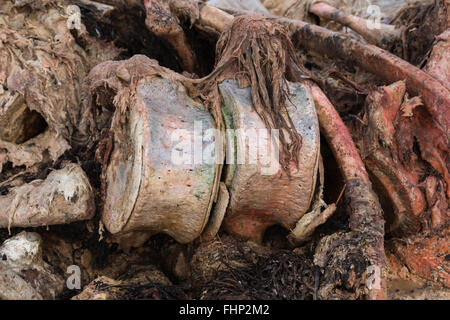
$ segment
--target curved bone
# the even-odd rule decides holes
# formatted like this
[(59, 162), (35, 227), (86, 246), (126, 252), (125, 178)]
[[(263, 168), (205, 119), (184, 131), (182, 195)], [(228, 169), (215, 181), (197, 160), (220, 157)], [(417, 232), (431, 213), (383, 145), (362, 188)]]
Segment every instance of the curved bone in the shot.
[(450, 90), (450, 32), (450, 28), (445, 31), (436, 38), (436, 43), (433, 47), (430, 57), (428, 60), (427, 65), (423, 68), (426, 72), (434, 77)]
[[(400, 234), (416, 233), (430, 229), (436, 231), (446, 226), (450, 218), (448, 211), (448, 198), (450, 198), (450, 169), (447, 161), (450, 147), (449, 141), (441, 129), (432, 119), (417, 97), (409, 99), (403, 80), (387, 86), (381, 87), (369, 94), (366, 104), (360, 117), (364, 119), (364, 125), (359, 122), (354, 123), (354, 135), (367, 167), (379, 188), (379, 194), (390, 200), (386, 207), (392, 207), (392, 221), (388, 224), (390, 231)], [(431, 217), (431, 227), (427, 221), (428, 219), (424, 213), (428, 211)]]
[(298, 42), (307, 48), (329, 56), (340, 57), (344, 58), (350, 61), (390, 83), (401, 80), (405, 80), (408, 91), (414, 95), (420, 95), (423, 100), (425, 105), (430, 113), (442, 127), (447, 136), (450, 137), (450, 92), (442, 83), (423, 71), (412, 65), (400, 58), (382, 49), (372, 45), (367, 45), (346, 35), (328, 30), (317, 26), (308, 24), (301, 21), (295, 21), (283, 18), (278, 20), (287, 26), (293, 33)]

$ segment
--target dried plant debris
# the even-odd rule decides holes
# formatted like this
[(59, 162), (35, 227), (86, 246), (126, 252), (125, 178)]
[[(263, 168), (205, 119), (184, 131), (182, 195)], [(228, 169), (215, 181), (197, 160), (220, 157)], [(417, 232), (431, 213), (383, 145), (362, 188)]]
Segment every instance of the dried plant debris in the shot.
[(202, 244), (197, 250), (192, 260), (193, 273), (195, 277), (194, 282), (194, 294), (197, 299), (273, 299), (277, 300), (290, 299), (313, 300), (315, 293), (315, 273), (311, 257), (296, 251), (271, 250), (249, 242), (242, 242), (226, 237)]

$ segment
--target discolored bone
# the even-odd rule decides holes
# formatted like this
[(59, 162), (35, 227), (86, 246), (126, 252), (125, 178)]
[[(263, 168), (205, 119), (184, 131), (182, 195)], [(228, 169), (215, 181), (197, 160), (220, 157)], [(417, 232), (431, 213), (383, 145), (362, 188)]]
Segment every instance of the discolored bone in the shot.
[(55, 161), (66, 151), (70, 149), (70, 147), (66, 140), (62, 137), (57, 135), (53, 130), (47, 129), (46, 131), (31, 139), (21, 144), (17, 144), (0, 140), (0, 170), (6, 162), (11, 162), (13, 167), (24, 166), (28, 168), (41, 164)]
[[(352, 0), (269, 0), (264, 0), (264, 5), (269, 11), (273, 15), (304, 21), (310, 23), (317, 23), (317, 17), (310, 13), (311, 6), (318, 2), (324, 2), (335, 8), (338, 8), (348, 14), (361, 17), (365, 17), (370, 14), (378, 15), (378, 11), (370, 12), (371, 5), (376, 5), (382, 18), (386, 17), (386, 21), (392, 19), (398, 11), (407, 3), (411, 0), (380, 1), (372, 2), (374, 1)], [(322, 21), (321, 18), (320, 25), (332, 30), (339, 30), (343, 27), (332, 21)], [(425, 1), (429, 2), (435, 0), (421, 0), (420, 3)], [(378, 18), (376, 15), (374, 18)]]
[(242, 237), (249, 238), (261, 243), (265, 230), (272, 225), (279, 224), (288, 229), (293, 228), (298, 220), (308, 209), (315, 191), (320, 152), (319, 128), (312, 98), (306, 88), (297, 84), (290, 84), (289, 88), (290, 96), (286, 107), (297, 132), (302, 138), (302, 145), (297, 163), (290, 162), (290, 175), (284, 173), (278, 158), (279, 143), (273, 133), (266, 129), (264, 122), (253, 110), (250, 88), (239, 89), (236, 83), (230, 80), (226, 80), (219, 85), (220, 91), (224, 100), (223, 111), (227, 128), (235, 130), (235, 134), (227, 137), (227, 170), (227, 174), (230, 178), (226, 182), (230, 191), (230, 204), (223, 224), (227, 230)]
[(83, 24), (75, 25), (70, 30), (68, 22), (71, 15), (67, 13), (69, 2), (48, 1), (36, 3), (5, 0), (0, 3), (0, 32), (1, 36), (0, 51), (0, 104), (3, 108), (0, 117), (0, 123), (11, 123), (0, 130), (0, 138), (10, 142), (21, 143), (37, 134), (47, 126), (72, 145), (83, 145), (89, 139), (82, 123), (84, 110), (81, 101), (81, 83), (92, 66), (104, 60), (116, 57), (120, 51), (113, 46), (89, 37)]
[[(103, 218), (106, 227), (112, 233), (142, 230), (152, 233), (165, 232), (181, 243), (192, 241), (198, 236), (206, 224), (211, 206), (216, 173), (215, 163), (207, 163), (208, 159), (200, 159), (201, 163), (196, 163), (195, 152), (203, 153), (203, 149), (192, 151), (183, 148), (183, 143), (194, 145), (194, 122), (198, 122), (202, 131), (215, 128), (212, 117), (204, 111), (201, 106), (191, 101), (178, 84), (165, 80), (154, 80), (141, 83), (137, 87), (135, 104), (130, 108), (129, 129), (123, 133), (132, 143), (130, 153), (120, 148), (120, 144), (116, 140), (106, 175), (108, 188), (105, 203)], [(173, 155), (183, 152), (189, 156), (186, 164), (174, 163)]]
[[(337, 269), (334, 264), (351, 265), (356, 256), (364, 266), (372, 265), (377, 266), (381, 269), (380, 279), (381, 287), (366, 288), (366, 293), (361, 293), (372, 299), (384, 299), (386, 295), (385, 270), (386, 266), (386, 260), (384, 252), (384, 225), (383, 212), (358, 152), (347, 128), (337, 112), (321, 89), (314, 83), (310, 81), (302, 81), (309, 88), (314, 101), (321, 130), (328, 142), (339, 165), (347, 186), (346, 191), (346, 198), (349, 204), (350, 227), (352, 231), (346, 235), (345, 239), (341, 242), (338, 250), (324, 249), (332, 263), (328, 266), (325, 262), (322, 266), (325, 270), (325, 279), (331, 284), (322, 291), (324, 296), (332, 296), (336, 285), (334, 279), (347, 270)], [(311, 36), (306, 44), (311, 47), (316, 45), (310, 42), (321, 41), (331, 34), (352, 44), (354, 40), (322, 28), (314, 26), (298, 21), (294, 21), (287, 19), (277, 19), (286, 24), (293, 32), (302, 30)], [(216, 9), (212, 10), (205, 4), (200, 10), (200, 18), (197, 22), (208, 21), (211, 26), (217, 20), (216, 30), (220, 30), (226, 25), (225, 21), (231, 22), (233, 18)], [(353, 282), (349, 286), (355, 289), (367, 275), (365, 270), (359, 270), (356, 278), (358, 283)], [(295, 65), (291, 65), (292, 76), (297, 79), (304, 79), (304, 74), (298, 70)], [(353, 248), (358, 251), (353, 257), (347, 250), (352, 242), (358, 243)], [(364, 48), (370, 47), (358, 42), (354, 42)], [(320, 43), (319, 48), (328, 46)], [(338, 52), (345, 49), (336, 48)], [(383, 55), (388, 53), (376, 48), (382, 51)], [(328, 52), (325, 48), (322, 52)]]
[(42, 117), (36, 112), (29, 109), (26, 104), (23, 96), (15, 91), (5, 95), (5, 90), (0, 89), (0, 103), (3, 107), (0, 113), (0, 139), (10, 142), (19, 144), (40, 133), (39, 131), (45, 128), (46, 124)]
[(0, 196), (0, 227), (4, 228), (17, 227), (30, 227), (45, 226), (59, 224), (65, 224), (73, 222), (92, 218), (95, 212), (93, 192), (88, 179), (81, 167), (75, 164), (68, 164), (65, 168), (58, 170), (52, 171), (45, 180), (35, 180), (27, 184), (9, 189), (8, 194)]
[(0, 247), (0, 275), (0, 299), (5, 300), (31, 300), (54, 299), (62, 292), (64, 285), (64, 281), (60, 276), (55, 274), (49, 265), (43, 260), (42, 255), (41, 239), (40, 235), (36, 233), (24, 231), (6, 240)]
[(404, 232), (418, 232), (420, 227), (418, 217), (426, 207), (425, 197), (419, 187), (420, 172), (412, 171), (410, 167), (401, 166), (401, 160), (397, 155), (398, 149), (395, 144), (396, 138), (395, 122), (402, 119), (401, 108), (406, 90), (404, 82), (398, 82), (390, 86), (382, 88), (368, 96), (367, 104), (363, 118), (365, 123), (361, 132), (355, 132), (355, 140), (360, 141), (359, 146), (363, 158), (368, 169), (376, 179), (377, 184), (383, 189), (383, 193), (391, 200), (395, 210), (393, 220), (389, 224), (390, 232), (399, 228)]
[(326, 209), (321, 212), (318, 210), (310, 212), (304, 215), (297, 223), (291, 234), (291, 238), (296, 242), (300, 243), (305, 242), (310, 239), (316, 228), (324, 223), (333, 215), (336, 210), (336, 204), (332, 203)]
[(436, 38), (450, 27), (450, 21), (449, 17), (450, 3), (448, 0), (432, 0), (411, 3), (400, 10), (392, 22), (404, 29), (402, 36), (402, 49), (404, 59), (409, 61), (413, 64), (419, 66), (423, 65), (433, 47)]
[(391, 25), (380, 23), (375, 27), (371, 26), (372, 22), (363, 18), (346, 13), (322, 1), (317, 1), (309, 6), (309, 12), (327, 20), (332, 20), (352, 29), (359, 34), (370, 43), (389, 50), (393, 43), (401, 39), (402, 30)]

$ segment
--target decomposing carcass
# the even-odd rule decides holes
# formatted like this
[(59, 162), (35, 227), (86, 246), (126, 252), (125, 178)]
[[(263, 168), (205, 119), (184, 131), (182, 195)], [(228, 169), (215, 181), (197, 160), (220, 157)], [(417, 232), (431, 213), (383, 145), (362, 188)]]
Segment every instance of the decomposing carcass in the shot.
[[(287, 1), (102, 0), (30, 1), (6, 0), (0, 6), (0, 235), (5, 242), (0, 248), (0, 268), (7, 278), (0, 278), (1, 299), (52, 299), (69, 296), (74, 299), (179, 298), (385, 299), (393, 296), (396, 280), (423, 283), (444, 290), (449, 287), (449, 122), (450, 94), (448, 56), (450, 3), (446, 0), (396, 3), (395, 11), (377, 2), (375, 7), (364, 1)], [(72, 294), (62, 288), (67, 267), (79, 266), (83, 287)], [(190, 292), (175, 283), (191, 283)]]

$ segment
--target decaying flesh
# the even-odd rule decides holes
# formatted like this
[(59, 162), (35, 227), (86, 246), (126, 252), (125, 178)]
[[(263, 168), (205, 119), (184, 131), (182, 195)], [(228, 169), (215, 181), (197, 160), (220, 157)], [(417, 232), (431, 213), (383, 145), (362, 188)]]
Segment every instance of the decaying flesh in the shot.
[[(147, 231), (151, 234), (165, 232), (181, 243), (191, 242), (200, 235), (208, 219), (215, 192), (218, 166), (204, 158), (202, 163), (193, 162), (174, 163), (172, 152), (182, 143), (176, 139), (168, 140), (167, 136), (174, 138), (178, 131), (189, 132), (179, 140), (194, 145), (193, 125), (196, 122), (201, 124), (201, 128), (204, 132), (215, 128), (214, 120), (204, 107), (190, 99), (181, 84), (168, 80), (149, 79), (138, 82), (135, 94), (136, 99), (132, 104), (122, 133), (130, 142), (127, 148), (122, 148), (120, 138), (116, 138), (106, 174), (107, 191), (102, 219), (109, 231), (113, 233), (138, 230)], [(214, 141), (203, 141), (208, 144)], [(116, 136), (120, 134), (116, 129)], [(129, 149), (132, 153), (132, 162)], [(215, 147), (211, 152), (215, 153)]]
[(284, 19), (279, 20), (288, 26), (293, 33), (293, 37), (297, 39), (298, 43), (307, 48), (332, 57), (340, 57), (352, 62), (364, 69), (376, 75), (386, 82), (390, 83), (404, 79), (409, 92), (414, 95), (420, 95), (427, 109), (433, 117), (442, 127), (446, 135), (450, 137), (450, 92), (442, 83), (423, 71), (405, 61), (382, 49), (372, 45), (367, 45), (358, 40), (343, 34), (332, 32), (326, 29), (299, 21), (295, 21)]
[[(376, 75), (383, 80), (389, 83), (405, 79), (407, 88), (412, 94), (421, 96), (424, 103), (430, 113), (442, 127), (447, 136), (450, 136), (450, 91), (439, 81), (425, 72), (392, 54), (378, 47), (366, 44), (359, 40), (345, 34), (334, 32), (324, 28), (297, 20), (279, 18), (279, 22), (287, 26), (292, 35), (293, 43), (314, 51), (332, 57), (338, 57), (355, 64), (363, 69)], [(227, 18), (230, 24), (234, 16), (226, 16), (218, 9), (210, 10), (206, 4), (200, 10), (200, 18), (196, 23), (201, 24), (203, 20), (212, 23), (218, 20), (217, 30), (224, 26), (224, 22)], [(380, 64), (384, 68), (379, 68)]]
[[(100, 156), (104, 164), (103, 183), (106, 199), (102, 221), (111, 233), (132, 231), (165, 232), (182, 242), (192, 241), (205, 226), (211, 205), (209, 201), (214, 200), (220, 171), (220, 166), (207, 177), (206, 189), (194, 191), (205, 178), (195, 172), (209, 172), (206, 167), (199, 169), (191, 166), (189, 172), (181, 173), (189, 167), (172, 166), (166, 161), (161, 162), (165, 153), (169, 159), (172, 146), (166, 140), (162, 149), (157, 146), (158, 132), (153, 129), (151, 136), (146, 125), (139, 125), (139, 119), (154, 119), (153, 126), (163, 126), (167, 122), (173, 127), (178, 120), (169, 118), (173, 115), (182, 120), (174, 127), (187, 129), (198, 118), (193, 109), (186, 114), (186, 109), (174, 102), (162, 115), (150, 107), (159, 103), (158, 96), (165, 91), (164, 86), (172, 86), (168, 82), (159, 89), (151, 89), (161, 82), (157, 77), (180, 81), (180, 85), (185, 85), (192, 96), (199, 95), (195, 88), (203, 91), (206, 101), (220, 128), (222, 115), (222, 96), (217, 89), (217, 83), (233, 76), (245, 56), (250, 57), (252, 51), (262, 55), (253, 57), (252, 67), (238, 75), (241, 86), (252, 86), (245, 92), (249, 99), (247, 106), (259, 124), (249, 129), (266, 129), (264, 117), (274, 129), (282, 128), (287, 138), (303, 135), (307, 144), (298, 152), (292, 140), (282, 154), (290, 156), (281, 160), (282, 168), (277, 160), (275, 171), (263, 178), (263, 174), (257, 173), (269, 193), (279, 192), (283, 201), (274, 196), (271, 204), (266, 197), (250, 200), (258, 203), (259, 219), (263, 216), (271, 217), (268, 222), (262, 224), (251, 232), (247, 227), (242, 233), (238, 229), (229, 227), (240, 235), (260, 241), (266, 228), (277, 223), (290, 229), (309, 207), (316, 182), (319, 154), (319, 130), (311, 98), (305, 88), (289, 87), (285, 78), (287, 62), (295, 56), (283, 54), (284, 50), (292, 48), (282, 30), (263, 17), (248, 17), (236, 20), (236, 27), (224, 34), (220, 41), (223, 47), (215, 71), (204, 79), (194, 80), (185, 78), (157, 65), (154, 61), (138, 56), (123, 62), (107, 62), (94, 68), (88, 78), (86, 88), (93, 113), (97, 113), (102, 108), (115, 110), (111, 126), (114, 139), (106, 142), (106, 153)], [(250, 182), (243, 179), (241, 185), (235, 181), (231, 184), (231, 206), (234, 210), (232, 219), (228, 219), (228, 226), (247, 223), (236, 214), (247, 212), (244, 191), (232, 188), (247, 188), (251, 194), (253, 189), (243, 186), (250, 183), (258, 189), (256, 181)], [(281, 37), (279, 45), (284, 48), (279, 58), (273, 50), (259, 50), (266, 47), (271, 30)], [(265, 70), (261, 60), (267, 58), (280, 67), (276, 73)], [(143, 194), (147, 191), (160, 197), (162, 201), (143, 202), (138, 199), (151, 199)], [(265, 86), (255, 78), (263, 75), (272, 78)], [(170, 191), (156, 190), (158, 184), (173, 186)], [(235, 45), (235, 38), (244, 33), (249, 35)], [(166, 212), (169, 203), (175, 203), (179, 209), (173, 208)], [(168, 125), (161, 139), (171, 133)], [(190, 212), (190, 216), (178, 214), (178, 210)], [(174, 93), (167, 92), (160, 97), (176, 96)], [(139, 187), (141, 178), (149, 187)], [(283, 188), (272, 187), (272, 183), (283, 184)], [(131, 162), (134, 168), (123, 171)], [(122, 170), (125, 178), (116, 178)], [(298, 97), (286, 95), (291, 90)], [(188, 189), (184, 188), (182, 182), (187, 180)], [(168, 173), (159, 172), (162, 165)], [(295, 126), (295, 134), (291, 133), (291, 127)], [(178, 200), (166, 198), (176, 195)], [(291, 197), (299, 192), (302, 197)], [(130, 130), (124, 129), (129, 121)], [(301, 118), (302, 113), (311, 116)], [(149, 184), (153, 176), (157, 180)], [(251, 171), (240, 170), (251, 175)], [(220, 217), (224, 213), (214, 212)], [(295, 104), (288, 107), (288, 101)], [(249, 27), (253, 33), (246, 32)], [(243, 174), (231, 172), (237, 176)], [(122, 197), (130, 201), (121, 201)], [(161, 101), (161, 108), (166, 104)], [(184, 216), (189, 221), (182, 221)], [(200, 199), (207, 202), (198, 203)], [(130, 161), (130, 153), (134, 160)], [(286, 148), (286, 142), (281, 147)]]
[[(47, 129), (46, 131), (20, 144), (0, 140), (0, 168), (1, 170), (4, 164), (11, 163), (13, 168), (24, 166), (31, 171), (37, 171), (36, 166), (43, 163), (54, 162), (68, 150), (70, 149), (70, 146), (65, 139), (57, 135), (52, 129)], [(6, 181), (2, 181), (2, 185), (4, 185)]]
[[(226, 228), (232, 233), (261, 242), (265, 230), (275, 223), (290, 229), (307, 210), (311, 201), (314, 190), (318, 167), (319, 148), (317, 121), (311, 109), (311, 100), (303, 88), (289, 87), (286, 79), (296, 58), (292, 45), (283, 28), (272, 20), (261, 15), (253, 16), (239, 16), (225, 29), (218, 40), (215, 67), (212, 73), (199, 81), (198, 85), (206, 98), (206, 103), (217, 121), (219, 129), (224, 127), (223, 116), (227, 111), (230, 117), (227, 124), (228, 128), (238, 129), (237, 135), (246, 130), (275, 129), (279, 130), (279, 158), (274, 165), (274, 173), (270, 174), (261, 173), (265, 164), (249, 165), (229, 165), (227, 169), (233, 181), (225, 182), (230, 189), (230, 205), (225, 221)], [(239, 135), (236, 153), (254, 153)], [(231, 139), (227, 144), (227, 151), (234, 147)], [(263, 193), (280, 194), (269, 199)], [(299, 193), (303, 196), (291, 198), (291, 194)], [(296, 91), (297, 97), (290, 97), (291, 91)], [(228, 79), (236, 79), (236, 83), (230, 84)], [(303, 66), (298, 62), (297, 68), (304, 70)], [(299, 117), (299, 113), (308, 114), (303, 118)], [(201, 6), (201, 12), (210, 6)], [(272, 151), (275, 146), (270, 142)], [(253, 196), (256, 191), (259, 196)], [(257, 204), (253, 206), (252, 201)]]
[[(297, 132), (290, 128), (294, 127), (289, 115), (283, 116), (286, 112), (287, 94), (287, 85), (286, 76), (289, 71), (291, 61), (297, 62), (293, 46), (284, 28), (274, 22), (272, 18), (267, 18), (262, 15), (250, 16), (244, 15), (235, 19), (225, 30), (217, 43), (215, 68), (212, 73), (203, 79), (199, 85), (203, 93), (206, 97), (206, 101), (219, 125), (223, 123), (221, 110), (222, 100), (218, 91), (218, 84), (227, 79), (237, 79), (240, 88), (251, 86), (253, 107), (268, 129), (280, 129), (280, 163), (287, 171), (290, 160), (297, 164), (301, 145), (301, 138)], [(299, 61), (297, 65), (304, 70)], [(201, 10), (202, 14), (206, 5)]]
[[(70, 14), (66, 11), (68, 3), (60, 3), (40, 2), (34, 5), (28, 2), (4, 1), (0, 4), (0, 104), (2, 108), (0, 115), (0, 167), (3, 180), (1, 184), (3, 191), (2, 200), (4, 204), (0, 215), (1, 227), (19, 226), (25, 227), (68, 223), (79, 220), (89, 219), (94, 215), (93, 191), (86, 175), (79, 165), (67, 164), (63, 169), (54, 171), (46, 178), (44, 174), (67, 151), (73, 147), (85, 146), (89, 140), (82, 122), (84, 110), (81, 98), (81, 84), (91, 67), (104, 59), (114, 58), (120, 52), (112, 46), (100, 41), (94, 41), (87, 34), (83, 25), (74, 24), (76, 28), (72, 30), (69, 21)], [(33, 176), (39, 176), (39, 179), (29, 182)]]
[[(410, 98), (406, 92), (405, 82), (401, 81), (385, 87), (381, 87), (369, 95), (364, 109), (357, 120), (350, 124), (365, 164), (376, 186), (377, 191), (383, 202), (388, 223), (388, 232), (400, 236), (409, 236), (420, 233), (430, 237), (427, 247), (432, 253), (435, 248), (446, 248), (442, 254), (450, 247), (445, 235), (448, 231), (450, 219), (449, 210), (450, 188), (449, 141), (442, 129), (433, 119), (423, 105), (419, 97)], [(440, 259), (434, 258), (419, 264), (409, 266), (413, 272), (420, 274), (431, 280), (430, 274), (423, 271), (431, 264), (436, 265)], [(448, 285), (449, 274), (442, 261), (442, 273), (438, 280)], [(434, 253), (430, 256), (437, 257), (438, 252)], [(413, 243), (419, 243), (418, 238)]]
[[(68, 27), (68, 15), (64, 6), (49, 7), (45, 6), (31, 10), (30, 6), (14, 6), (14, 1), (4, 1), (1, 5), (0, 25), (1, 31), (0, 60), (0, 81), (3, 87), (0, 93), (0, 100), (2, 105), (8, 106), (7, 110), (2, 110), (3, 116), (9, 116), (8, 122), (21, 116), (16, 112), (25, 112), (34, 111), (40, 114), (48, 126), (70, 143), (76, 135), (83, 112), (81, 105), (81, 84), (91, 67), (103, 59), (111, 59), (117, 54), (118, 50), (104, 50), (105, 54), (97, 57), (90, 56), (90, 53), (97, 54), (86, 41), (86, 49), (80, 46)], [(15, 130), (17, 136), (17, 132), (21, 130), (27, 130), (24, 125), (32, 127), (33, 123), (22, 122), (22, 127)], [(15, 112), (8, 113), (9, 108), (14, 108)], [(81, 25), (79, 33), (84, 33)], [(93, 46), (102, 42), (92, 42)], [(9, 135), (1, 138), (6, 140)]]
[(230, 202), (224, 222), (225, 229), (230, 233), (262, 243), (264, 234), (267, 228), (279, 224), (290, 231), (308, 210), (313, 202), (313, 197), (317, 195), (315, 200), (318, 204), (316, 210), (320, 214), (322, 186), (318, 181), (320, 158), (320, 141), (319, 126), (312, 97), (305, 86), (295, 83), (288, 83), (288, 102), (286, 110), (292, 121), (294, 130), (302, 137), (302, 145), (299, 153), (298, 162), (291, 161), (289, 165), (289, 175), (285, 173), (279, 161), (277, 144), (271, 136), (275, 133), (268, 131), (263, 121), (254, 110), (250, 88), (239, 88), (236, 82), (230, 79), (222, 82), (219, 87), (224, 103), (222, 107), (227, 129), (237, 130), (232, 134), (227, 135), (227, 160), (225, 182), (230, 192)]
[(449, 142), (442, 129), (432, 118), (423, 105), (419, 97), (409, 98), (407, 94), (404, 82), (398, 82), (389, 86), (380, 88), (369, 95), (364, 111), (359, 117), (362, 121), (353, 122), (358, 129), (354, 136), (367, 167), (374, 174), (386, 193), (394, 201), (395, 220), (391, 225), (391, 231), (397, 228), (405, 232), (416, 232), (423, 228), (424, 220), (420, 217), (427, 207), (432, 208), (436, 203), (441, 209), (436, 208), (432, 211), (435, 215), (431, 216), (432, 228), (438, 229), (446, 224), (444, 217), (448, 215), (448, 206), (447, 199), (450, 195), (449, 183), (450, 179), (448, 159), (449, 149)]
[(426, 65), (423, 70), (438, 80), (440, 80), (442, 84), (450, 90), (450, 32), (450, 28), (443, 32), (443, 33), (436, 37), (436, 41), (434, 45), (431, 53)]
[(214, 239), (218, 232), (222, 224), (229, 202), (230, 195), (226, 186), (224, 182), (219, 183), (217, 200), (210, 215), (209, 219), (205, 228), (201, 235), (201, 241), (210, 241)]
[[(381, 23), (381, 21), (376, 21), (377, 16), (382, 13), (371, 12), (376, 19), (365, 19), (359, 16), (355, 16), (337, 8), (341, 8), (333, 4), (339, 1), (325, 1), (317, 0), (312, 2), (308, 7), (309, 12), (321, 18), (326, 21), (334, 21), (345, 27), (351, 28), (369, 42), (393, 53), (401, 57), (412, 64), (420, 66), (431, 47), (436, 37), (447, 29), (448, 11), (449, 2), (446, 0), (425, 0), (405, 4), (395, 15), (393, 14), (396, 10), (389, 12), (390, 19), (386, 19), (390, 24)], [(376, 2), (372, 3), (382, 9), (391, 9), (391, 4), (384, 7)], [(321, 26), (327, 25), (320, 23)]]

